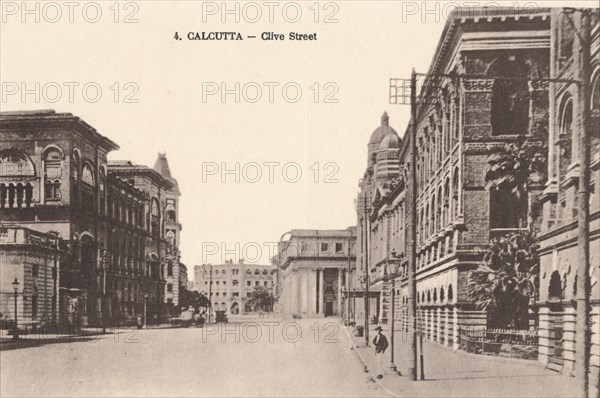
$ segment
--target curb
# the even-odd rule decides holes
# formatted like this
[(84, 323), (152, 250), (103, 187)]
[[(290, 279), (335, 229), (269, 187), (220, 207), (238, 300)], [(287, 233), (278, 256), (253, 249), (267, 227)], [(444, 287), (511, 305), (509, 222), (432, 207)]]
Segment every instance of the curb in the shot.
[(364, 367), (364, 372), (369, 374), (369, 381), (375, 384), (385, 392), (389, 395), (398, 398), (402, 397), (402, 395), (399, 395), (386, 387), (377, 379), (370, 369), (368, 363), (364, 357), (358, 349), (359, 347), (355, 343), (346, 326), (340, 322), (340, 326), (345, 332), (350, 344), (350, 348), (357, 356), (359, 360)]

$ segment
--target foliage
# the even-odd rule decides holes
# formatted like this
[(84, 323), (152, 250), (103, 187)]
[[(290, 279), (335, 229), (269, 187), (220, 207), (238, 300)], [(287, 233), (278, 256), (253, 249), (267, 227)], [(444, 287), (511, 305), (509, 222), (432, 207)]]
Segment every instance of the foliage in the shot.
[(191, 306), (194, 308), (195, 312), (199, 312), (199, 308), (201, 307), (205, 308), (210, 307), (211, 303), (209, 299), (205, 296), (199, 292), (194, 290), (190, 291), (182, 285), (179, 291), (179, 306), (187, 308)]
[(530, 300), (537, 297), (539, 286), (539, 263), (536, 257), (538, 246), (535, 236), (526, 230), (499, 238), (492, 239), (483, 261), (477, 269), (470, 272), (468, 284), (468, 297), (475, 302), (479, 309), (488, 310), (488, 327), (506, 328), (510, 327), (523, 328), (528, 328), (528, 313)]
[(264, 311), (272, 311), (273, 306), (275, 301), (274, 295), (270, 292), (263, 286), (256, 286), (247, 301), (247, 305), (251, 306), (253, 308), (259, 308)]
[(547, 172), (547, 150), (546, 145), (539, 146), (526, 144), (525, 137), (520, 137), (516, 142), (506, 143), (503, 148), (496, 152), (488, 162), (489, 164), (485, 177), (488, 189), (511, 189), (514, 194), (520, 197), (527, 191), (527, 187), (530, 180), (537, 176), (538, 182), (543, 182)]

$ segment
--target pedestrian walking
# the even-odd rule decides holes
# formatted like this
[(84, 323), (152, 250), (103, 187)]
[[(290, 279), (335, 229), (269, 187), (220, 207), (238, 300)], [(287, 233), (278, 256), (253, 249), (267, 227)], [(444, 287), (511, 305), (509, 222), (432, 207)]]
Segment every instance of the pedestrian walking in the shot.
[(377, 331), (377, 334), (373, 340), (373, 343), (375, 347), (375, 351), (376, 367), (377, 374), (376, 378), (379, 379), (383, 378), (383, 365), (384, 361), (383, 360), (384, 354), (389, 345), (386, 336), (382, 332), (381, 326), (377, 326), (374, 331)]

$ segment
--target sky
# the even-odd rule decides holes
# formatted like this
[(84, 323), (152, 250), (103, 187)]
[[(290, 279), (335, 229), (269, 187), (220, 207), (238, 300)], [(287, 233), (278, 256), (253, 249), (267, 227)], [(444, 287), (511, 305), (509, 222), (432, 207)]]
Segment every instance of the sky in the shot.
[[(409, 120), (409, 107), (389, 104), (389, 78), (409, 78), (412, 69), (427, 71), (450, 9), (460, 2), (341, 1), (329, 2), (264, 2), (148, 1), (51, 3), (4, 1), (0, 3), (0, 106), (3, 111), (46, 109), (74, 113), (121, 147), (108, 155), (110, 160), (129, 160), (152, 167), (159, 152), (166, 152), (173, 176), (178, 179), (181, 192), (179, 217), (183, 227), (180, 245), (183, 264), (219, 263), (228, 258), (267, 265), (282, 234), (292, 229), (344, 229), (357, 223), (354, 202), (366, 164), (368, 139), (386, 110), (392, 127), (402, 136)], [(189, 32), (239, 32), (244, 40), (188, 40)], [(568, 4), (576, 7), (586, 2), (486, 2), (480, 4), (504, 4), (521, 7)], [(290, 41), (289, 33), (316, 34), (317, 41)], [(261, 40), (263, 32), (284, 35), (285, 40)]]

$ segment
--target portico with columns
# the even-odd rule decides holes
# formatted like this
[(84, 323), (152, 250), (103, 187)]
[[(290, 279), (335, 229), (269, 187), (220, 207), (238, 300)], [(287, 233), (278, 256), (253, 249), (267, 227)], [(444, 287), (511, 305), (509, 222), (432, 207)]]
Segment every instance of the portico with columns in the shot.
[(291, 230), (289, 240), (282, 240), (279, 245), (278, 263), (281, 279), (279, 298), (282, 314), (289, 317), (302, 318), (310, 318), (332, 316), (341, 316), (343, 311), (344, 293), (347, 289), (348, 273), (353, 272), (355, 265), (354, 245), (355, 241), (355, 228), (350, 228), (345, 230)]

